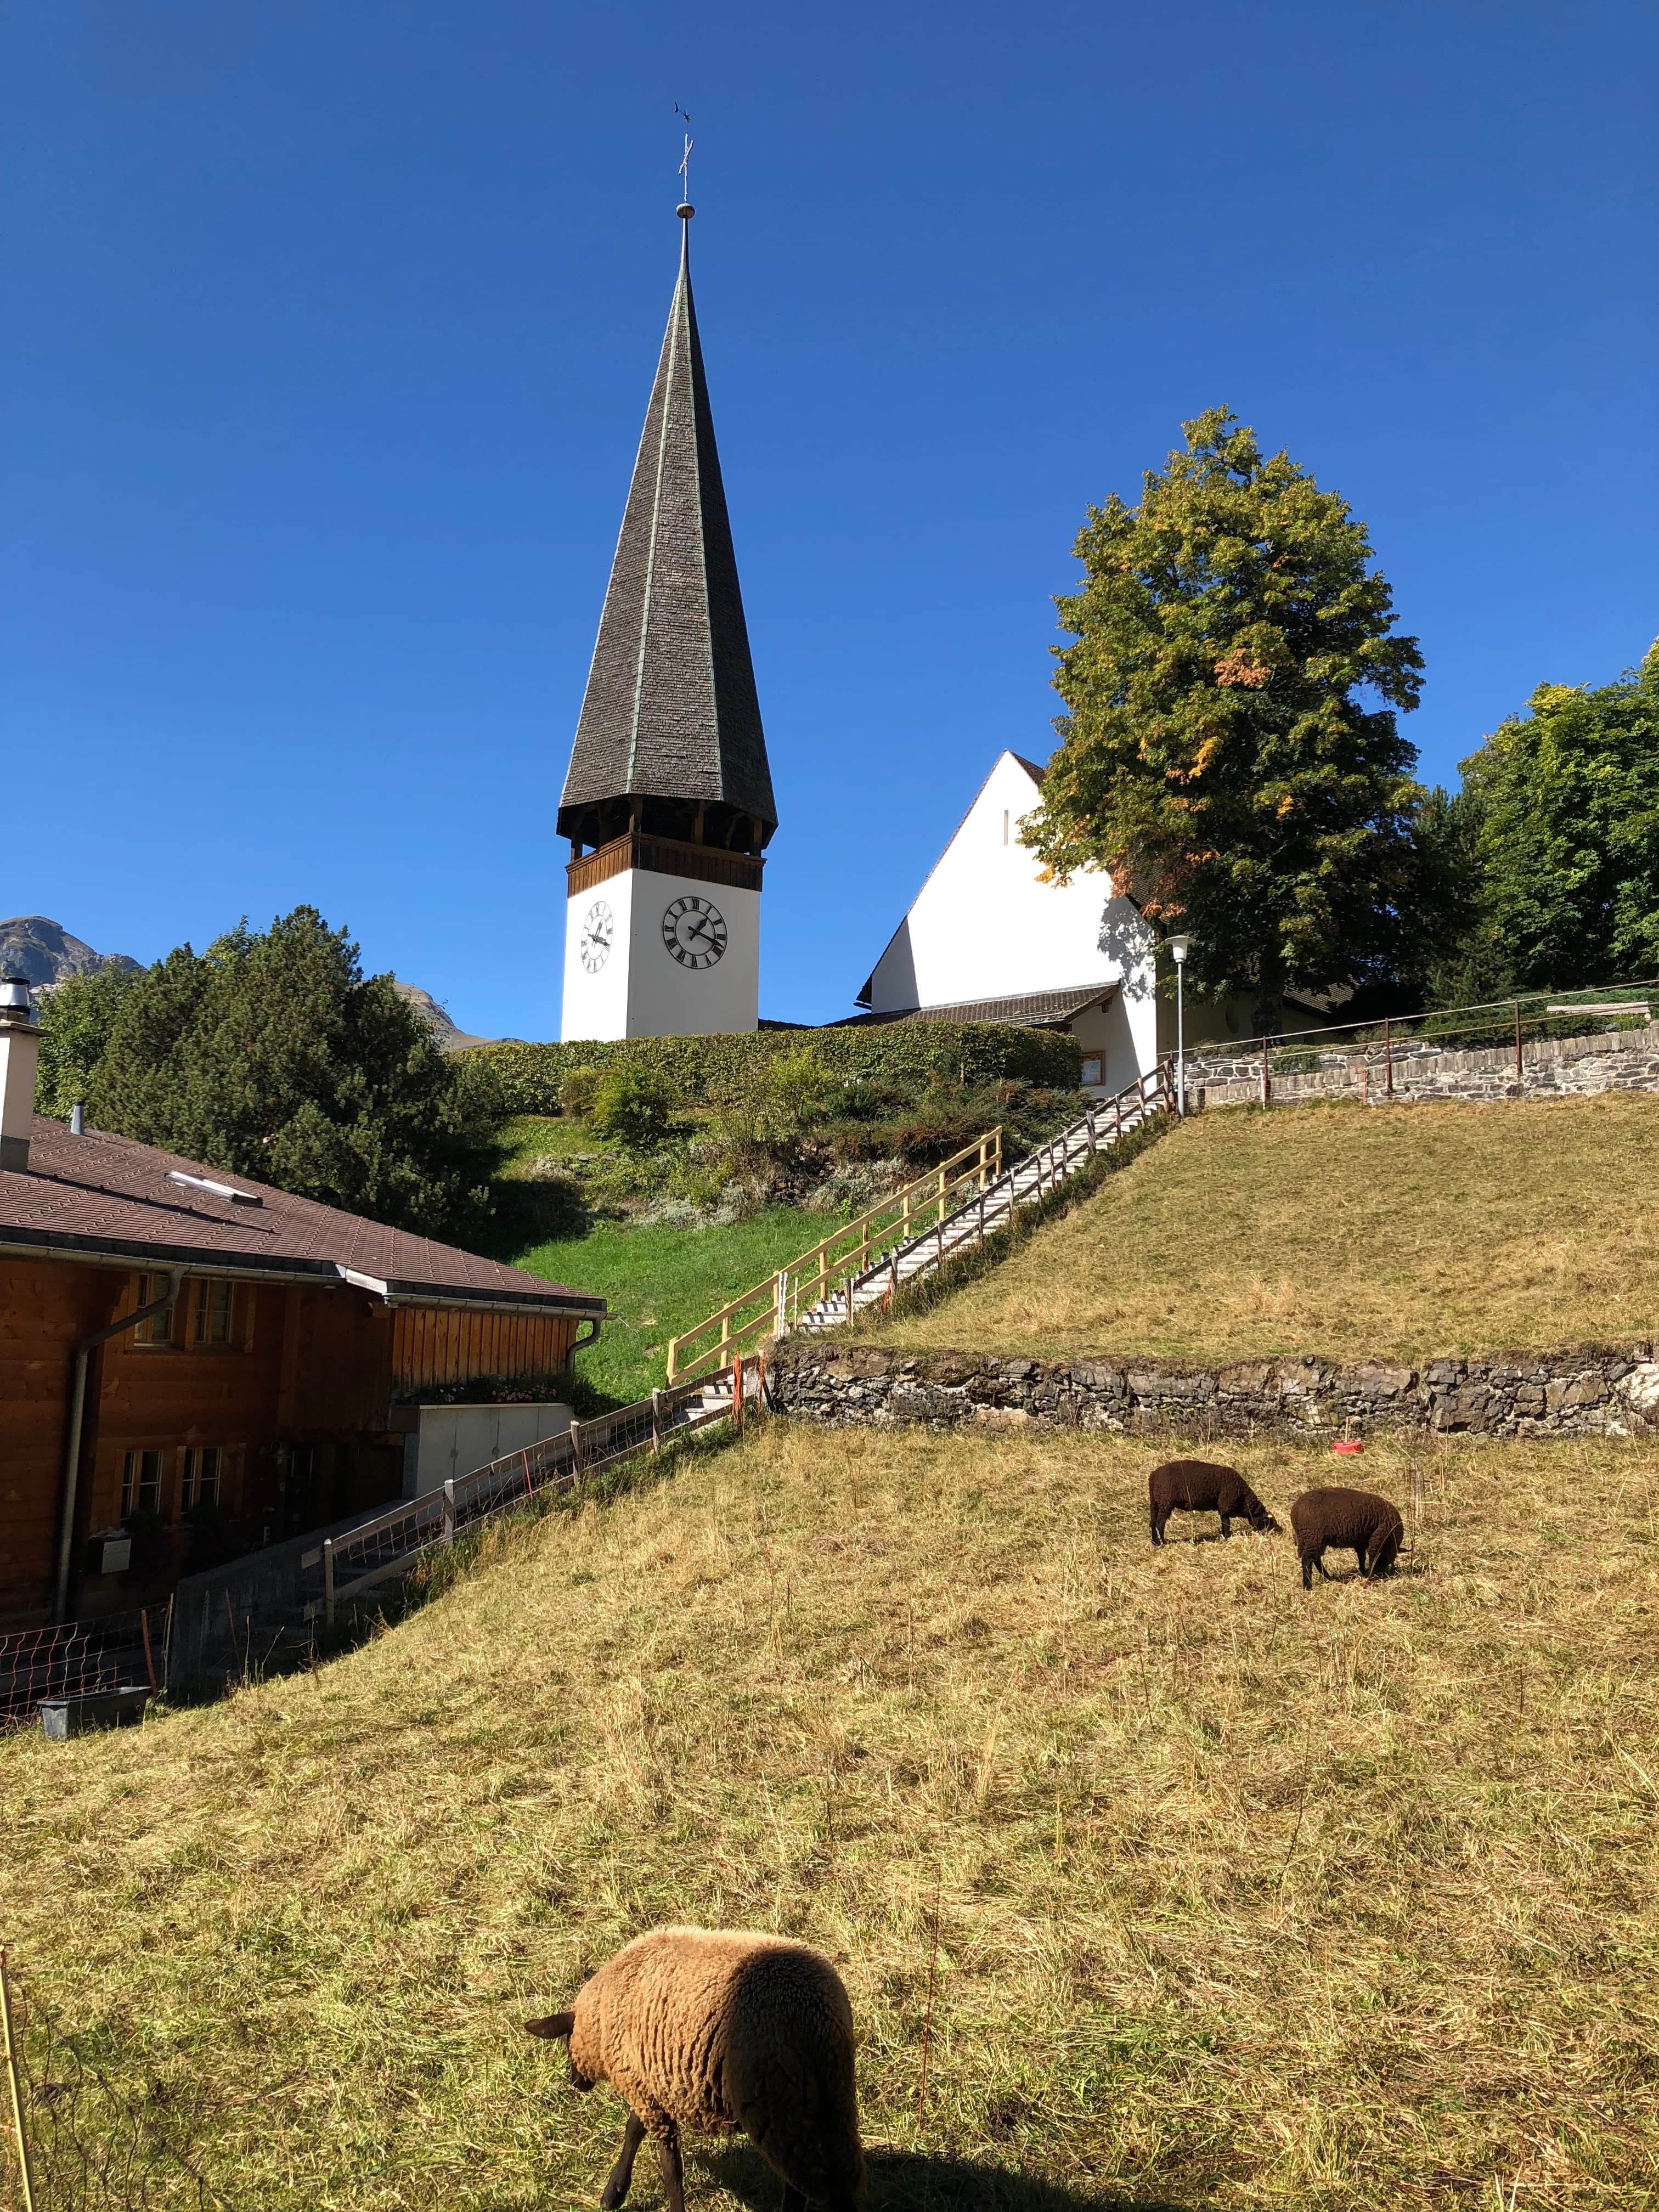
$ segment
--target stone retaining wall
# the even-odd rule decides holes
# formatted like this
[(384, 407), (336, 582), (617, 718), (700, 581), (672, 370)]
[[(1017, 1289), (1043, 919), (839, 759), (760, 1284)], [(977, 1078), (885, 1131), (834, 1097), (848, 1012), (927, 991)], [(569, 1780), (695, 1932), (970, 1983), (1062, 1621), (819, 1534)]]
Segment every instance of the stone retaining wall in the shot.
[(1659, 1365), (1645, 1340), (1621, 1350), (1590, 1349), (1426, 1361), (1424, 1364), (1368, 1360), (1345, 1367), (1313, 1359), (1263, 1361), (1218, 1369), (1112, 1358), (1055, 1361), (797, 1339), (785, 1341), (769, 1363), (768, 1395), (778, 1412), (830, 1425), (1023, 1427), (1030, 1424), (1123, 1432), (1174, 1428), (1200, 1437), (1260, 1434), (1328, 1437), (1344, 1430), (1469, 1433), (1505, 1437), (1659, 1434)]
[[(1392, 1048), (1392, 1097), (1382, 1046), (1319, 1050), (1320, 1068), (1300, 1074), (1272, 1074), (1270, 1056), (1269, 1103), (1285, 1104), (1334, 1094), (1373, 1104), (1421, 1103), (1437, 1099), (1475, 1101), (1534, 1097), (1586, 1096), (1616, 1089), (1659, 1090), (1659, 1022), (1636, 1029), (1575, 1038), (1524, 1041), (1518, 1077), (1514, 1043), (1476, 1050), (1449, 1050), (1424, 1041), (1400, 1042)], [(1199, 1109), (1261, 1102), (1261, 1056), (1188, 1053), (1185, 1069), (1188, 1100)], [(1297, 1050), (1291, 1039), (1275, 1050)]]

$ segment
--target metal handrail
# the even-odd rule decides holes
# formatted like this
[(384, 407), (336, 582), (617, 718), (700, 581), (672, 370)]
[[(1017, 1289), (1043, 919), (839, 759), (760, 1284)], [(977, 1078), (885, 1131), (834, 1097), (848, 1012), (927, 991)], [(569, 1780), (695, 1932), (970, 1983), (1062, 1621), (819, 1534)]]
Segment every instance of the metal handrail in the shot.
[[(1019, 1205), (1043, 1195), (1046, 1169), (1048, 1190), (1057, 1187), (1077, 1154), (1093, 1155), (1107, 1142), (1115, 1143), (1157, 1110), (1169, 1110), (1173, 1101), (1168, 1070), (1161, 1063), (1109, 1099), (1101, 1100), (1088, 1113), (1016, 1163), (980, 1194), (929, 1229), (894, 1247), (861, 1275), (849, 1275), (845, 1283), (845, 1324), (851, 1325), (859, 1290), (887, 1277), (890, 1294), (899, 1286), (903, 1260), (933, 1243), (937, 1265), (960, 1249), (961, 1241), (946, 1237), (952, 1224), (975, 1223), (977, 1242), (1006, 1218), (1012, 1219)], [(991, 1200), (1000, 1195), (1006, 1200), (1006, 1217), (988, 1218)], [(843, 1325), (824, 1315), (818, 1326)], [(1103, 1127), (1109, 1115), (1113, 1126), (1109, 1139)], [(1032, 1178), (1025, 1193), (1018, 1188), (1028, 1176)]]
[[(1002, 1129), (999, 1125), (843, 1225), (669, 1342), (667, 1373), (671, 1387), (706, 1370), (714, 1372), (729, 1363), (733, 1348), (768, 1334), (783, 1334), (792, 1302), (798, 1311), (802, 1293), (811, 1285), (808, 1306), (820, 1303), (850, 1272), (861, 1273), (888, 1248), (889, 1238), (908, 1242), (919, 1218), (937, 1207), (939, 1221), (945, 1218), (948, 1199), (970, 1182), (981, 1192), (1002, 1174)], [(716, 1328), (719, 1336), (695, 1349), (686, 1348)]]
[(340, 1600), (403, 1573), (422, 1553), (453, 1544), (456, 1534), (549, 1489), (557, 1495), (607, 1465), (720, 1419), (742, 1417), (743, 1401), (763, 1390), (763, 1362), (734, 1358), (731, 1402), (707, 1403), (708, 1381), (652, 1392), (650, 1397), (571, 1426), (568, 1431), (499, 1458), (414, 1500), (400, 1501), (301, 1556), (301, 1570), (321, 1569), (322, 1594), (307, 1609), (308, 1616), (333, 1623)]

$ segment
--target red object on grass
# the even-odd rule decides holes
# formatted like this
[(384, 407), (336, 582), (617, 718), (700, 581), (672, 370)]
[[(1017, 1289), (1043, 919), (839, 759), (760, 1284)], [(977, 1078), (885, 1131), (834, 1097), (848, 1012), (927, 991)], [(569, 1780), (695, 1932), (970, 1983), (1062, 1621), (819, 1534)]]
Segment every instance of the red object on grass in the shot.
[(1334, 1442), (1331, 1448), (1334, 1454), (1346, 1455), (1361, 1453), (1364, 1449), (1363, 1441), (1358, 1439), (1346, 1439)]

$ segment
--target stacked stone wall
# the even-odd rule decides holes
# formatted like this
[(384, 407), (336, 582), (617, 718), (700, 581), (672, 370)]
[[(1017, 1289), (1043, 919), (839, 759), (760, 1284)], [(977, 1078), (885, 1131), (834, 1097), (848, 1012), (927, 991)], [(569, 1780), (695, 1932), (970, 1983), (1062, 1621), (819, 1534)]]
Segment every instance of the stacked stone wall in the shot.
[[(1518, 1073), (1514, 1043), (1475, 1050), (1451, 1050), (1423, 1039), (1396, 1042), (1386, 1055), (1382, 1043), (1346, 1048), (1305, 1048), (1318, 1052), (1319, 1068), (1296, 1074), (1273, 1074), (1273, 1057), (1304, 1049), (1289, 1038), (1269, 1056), (1269, 1103), (1285, 1104), (1334, 1095), (1371, 1104), (1596, 1095), (1612, 1090), (1659, 1091), (1659, 1022), (1636, 1029), (1575, 1038), (1523, 1041)], [(1187, 1054), (1186, 1083), (1189, 1103), (1199, 1109), (1261, 1101), (1261, 1055), (1203, 1051)]]
[(1052, 1360), (792, 1339), (769, 1362), (768, 1395), (778, 1412), (834, 1425), (1021, 1428), (1028, 1425), (1120, 1432), (1170, 1430), (1201, 1437), (1293, 1436), (1306, 1438), (1392, 1431), (1519, 1437), (1659, 1434), (1659, 1366), (1646, 1340), (1620, 1349), (1592, 1348), (1411, 1363), (1377, 1359), (1342, 1365), (1311, 1358), (1268, 1360), (1214, 1368), (1113, 1358)]

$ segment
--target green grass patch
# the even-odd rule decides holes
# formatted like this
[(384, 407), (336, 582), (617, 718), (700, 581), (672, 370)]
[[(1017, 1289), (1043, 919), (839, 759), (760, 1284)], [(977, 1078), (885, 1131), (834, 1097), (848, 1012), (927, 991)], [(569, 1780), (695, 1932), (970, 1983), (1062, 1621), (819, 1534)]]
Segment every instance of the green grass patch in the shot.
[(577, 1372), (593, 1389), (627, 1403), (665, 1382), (667, 1342), (839, 1227), (839, 1218), (775, 1206), (728, 1227), (691, 1230), (648, 1224), (596, 1224), (586, 1235), (543, 1243), (514, 1255), (517, 1264), (535, 1273), (606, 1297), (611, 1310), (597, 1344), (577, 1355)]

